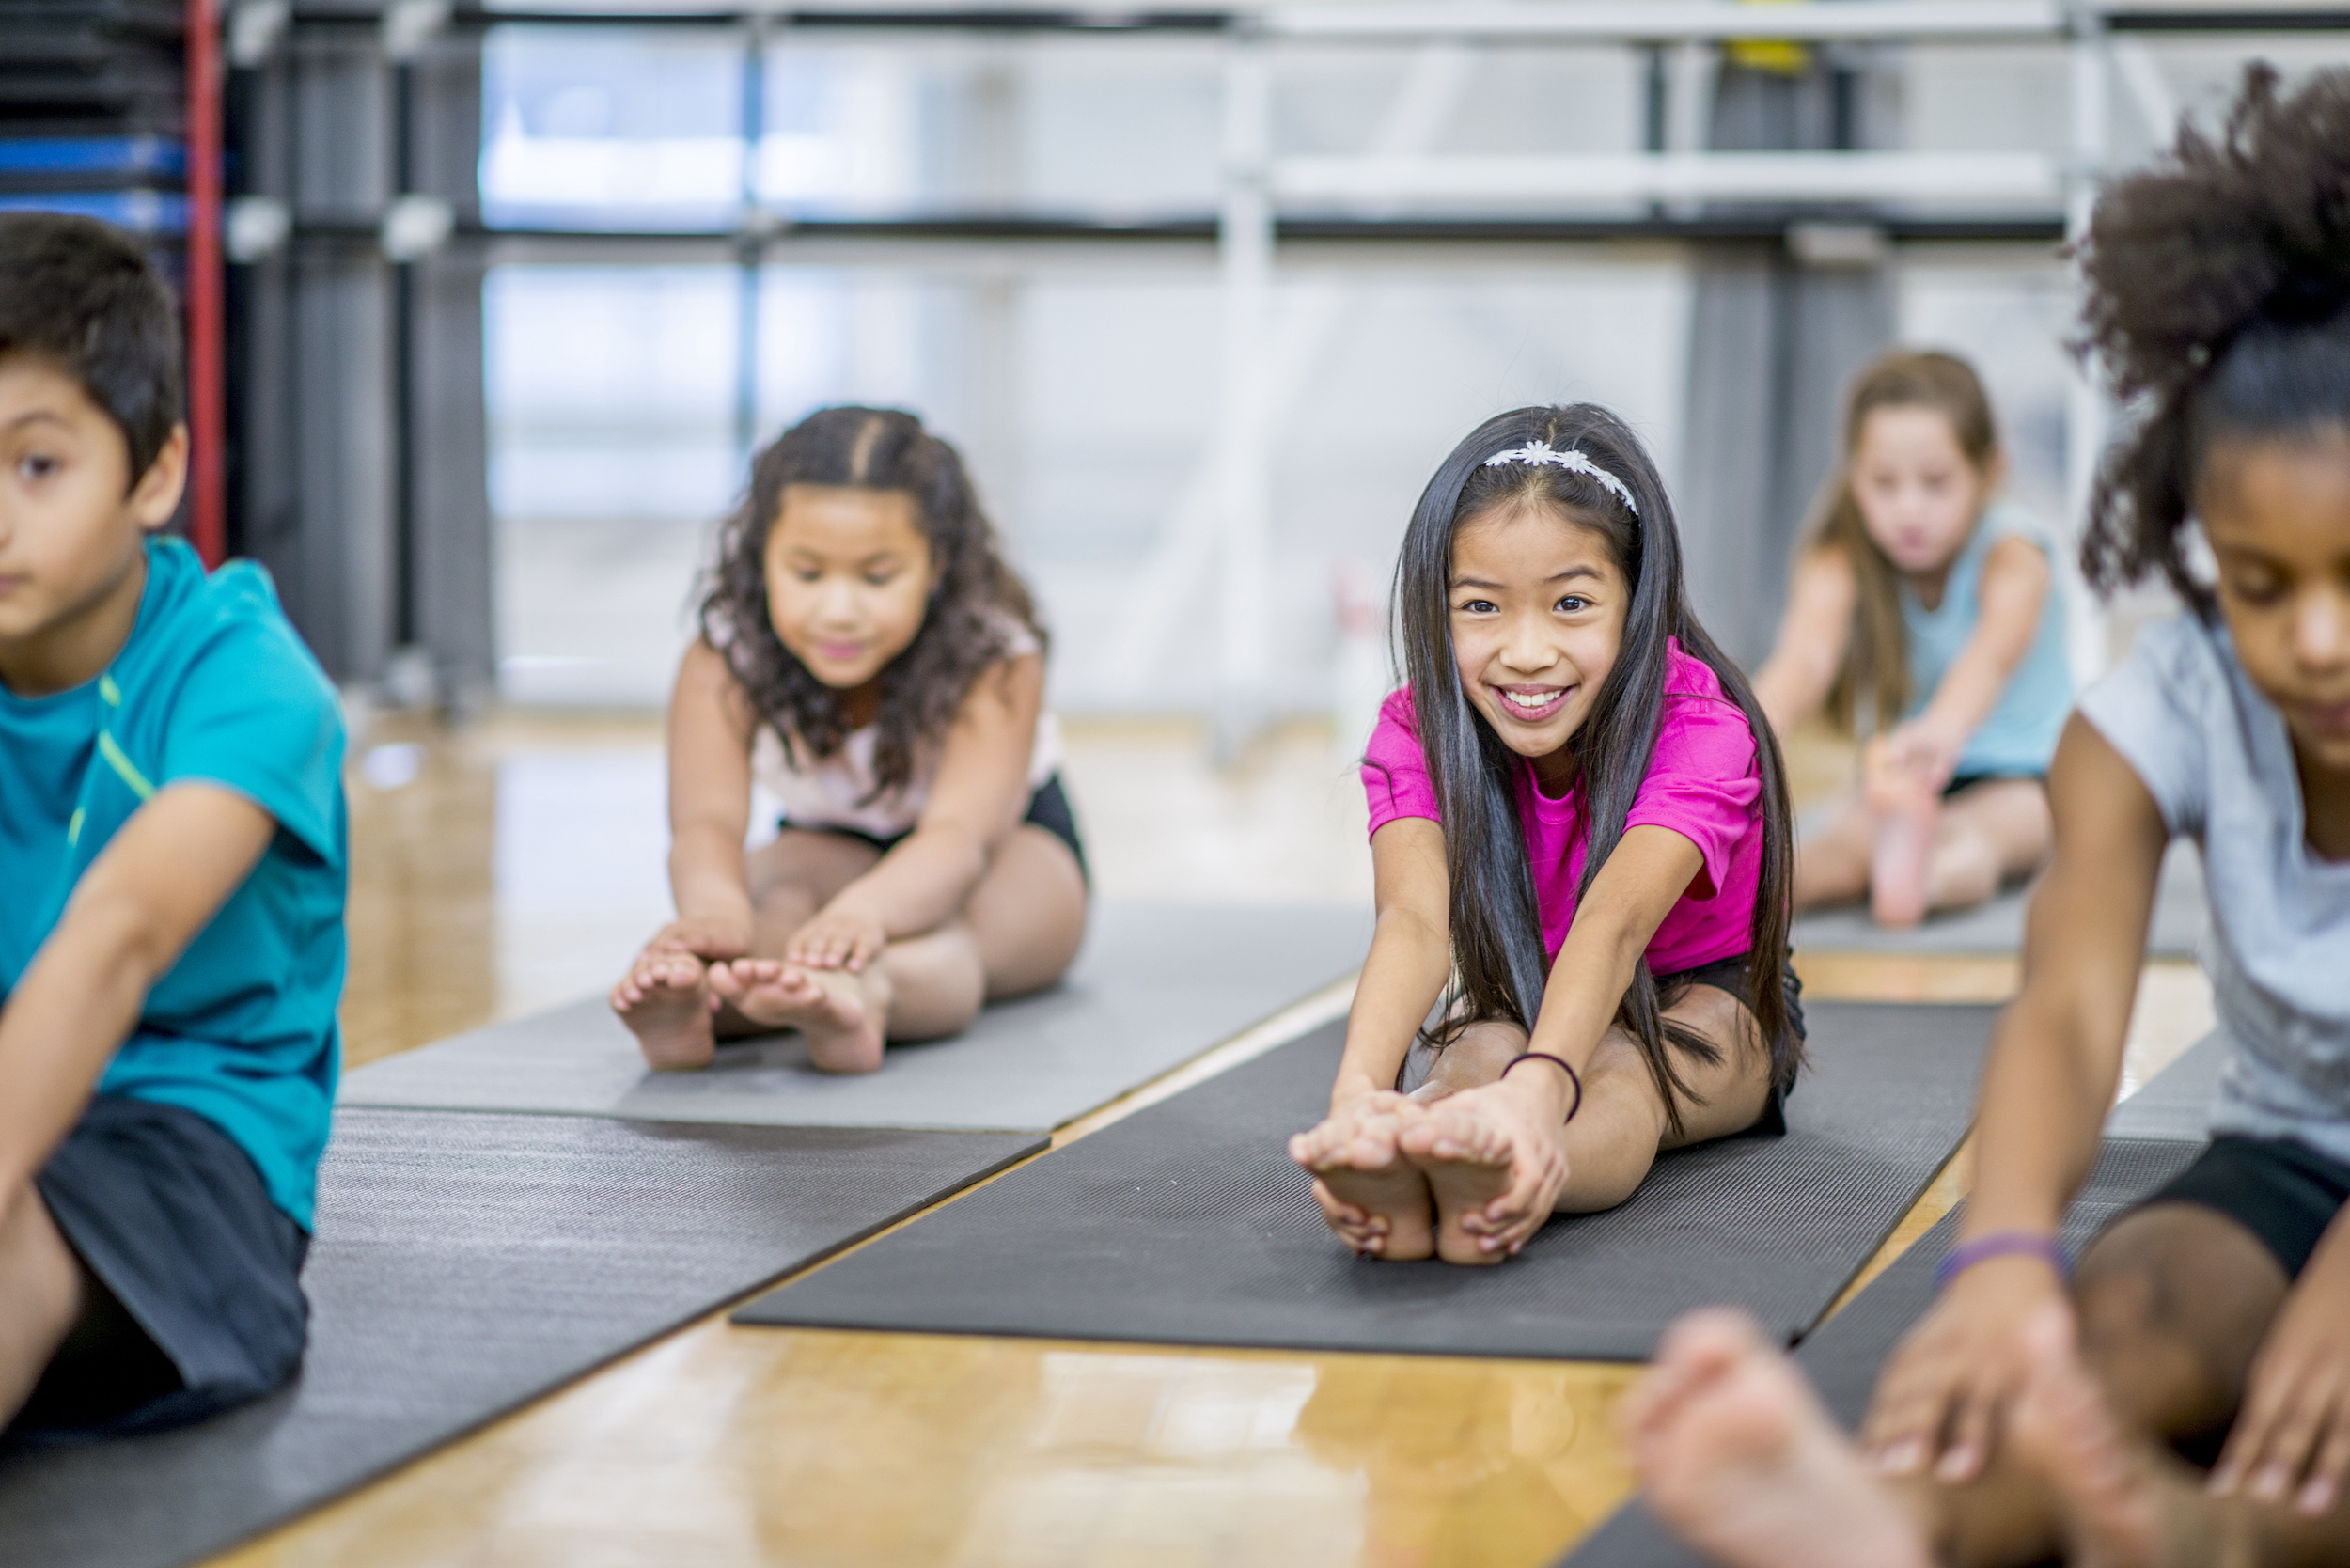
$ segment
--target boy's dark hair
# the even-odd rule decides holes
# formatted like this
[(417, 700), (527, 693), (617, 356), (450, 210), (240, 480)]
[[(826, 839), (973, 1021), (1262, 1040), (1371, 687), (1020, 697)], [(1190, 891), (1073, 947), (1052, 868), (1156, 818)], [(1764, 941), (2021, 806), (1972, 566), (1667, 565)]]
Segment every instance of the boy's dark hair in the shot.
[(47, 359), (70, 377), (119, 429), (128, 448), (130, 484), (136, 485), (183, 416), (183, 347), (173, 292), (143, 250), (129, 236), (97, 220), (64, 213), (0, 213), (0, 355), (21, 353)]
[[(1618, 656), (1573, 745), (1589, 846), (1578, 896), (1583, 898), (1626, 830), (1626, 817), (1649, 768), (1664, 709), (1668, 637), (1714, 670), (1727, 697), (1742, 710), (1756, 742), (1764, 842), (1747, 965), (1748, 999), (1778, 1084), (1790, 1082), (1802, 1057), (1784, 997), (1794, 841), (1783, 767), (1775, 736), (1741, 672), (1702, 630), (1687, 601), (1677, 525), (1662, 478), (1635, 431), (1602, 407), (1579, 405), (1519, 408), (1480, 424), (1444, 461), (1416, 506), (1399, 556), (1392, 599), (1421, 747), (1443, 816), (1455, 977), (1442, 1023), (1429, 1033), (1432, 1044), (1448, 1045), (1471, 1023), (1500, 1018), (1530, 1031), (1540, 1011), (1548, 965), (1516, 799), (1523, 766), (1466, 698), (1452, 647), (1450, 608), (1453, 540), (1467, 523), (1529, 506), (1548, 508), (1602, 536), (1630, 596)], [(1673, 1062), (1668, 1044), (1711, 1064), (1721, 1053), (1703, 1037), (1667, 1021), (1653, 973), (1640, 961), (1617, 1019), (1638, 1043), (1676, 1135), (1682, 1130), (1681, 1100), (1696, 1097)], [(1631, 490), (1637, 513), (1592, 477), (1551, 463), (1487, 464), (1492, 456), (1538, 441), (1583, 454)]]
[(819, 410), (779, 437), (754, 458), (748, 494), (723, 525), (718, 563), (697, 611), (701, 634), (724, 656), (760, 717), (772, 725), (793, 758), (801, 746), (819, 759), (838, 753), (848, 734), (842, 695), (818, 679), (780, 642), (769, 617), (764, 557), (787, 486), (800, 484), (894, 491), (910, 494), (938, 577), (915, 640), (883, 669), (874, 760), (876, 797), (909, 784), (921, 764), (923, 749), (943, 738), (977, 676), (1007, 655), (1009, 632), (1016, 625), (1045, 640), (1027, 590), (1000, 557), (997, 541), (955, 449), (904, 411), (849, 406)]
[(2225, 437), (2293, 435), (2334, 423), (2350, 428), (2350, 71), (2325, 71), (2285, 98), (2273, 66), (2248, 66), (2242, 93), (2217, 138), (2186, 122), (2170, 155), (2154, 168), (2117, 182), (2097, 203), (2082, 253), (2091, 291), (2084, 308), (2084, 346), (2093, 348), (2136, 419), (2102, 464), (2081, 548), (2084, 574), (2101, 589), (2159, 572), (2205, 619), (2217, 613), (2211, 590), (2189, 571), (2183, 538), (2211, 444)]

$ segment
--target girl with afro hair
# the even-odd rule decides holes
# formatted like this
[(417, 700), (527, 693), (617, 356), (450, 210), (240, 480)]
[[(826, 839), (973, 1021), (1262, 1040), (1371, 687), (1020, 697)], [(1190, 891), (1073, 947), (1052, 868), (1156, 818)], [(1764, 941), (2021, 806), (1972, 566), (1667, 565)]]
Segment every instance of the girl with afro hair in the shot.
[[(2290, 95), (2259, 65), (2219, 133), (2183, 128), (2170, 157), (2108, 189), (2084, 246), (2087, 335), (2133, 420), (2104, 463), (2083, 545), (2083, 568), (2101, 589), (2159, 573), (2186, 605), (2079, 701), (2049, 772), (2055, 853), (2029, 916), (2022, 993), (1999, 1022), (1980, 1096), (1974, 1185), (1935, 1302), (1888, 1359), (1857, 1448), (1841, 1435), (1789, 1364), (1741, 1318), (1711, 1312), (1680, 1325), (1630, 1409), (1633, 1442), (1652, 1505), (1680, 1534), (1724, 1562), (1753, 1564), (2076, 1563), (2350, 1563), (2350, 71), (2321, 72)], [(2062, 1221), (2093, 1166), (2114, 1095), (2163, 852), (2175, 837), (2198, 842), (2210, 884), (2212, 929), (2202, 955), (2216, 994), (2225, 1063), (2206, 1146), (2187, 1168), (2067, 1254)]]

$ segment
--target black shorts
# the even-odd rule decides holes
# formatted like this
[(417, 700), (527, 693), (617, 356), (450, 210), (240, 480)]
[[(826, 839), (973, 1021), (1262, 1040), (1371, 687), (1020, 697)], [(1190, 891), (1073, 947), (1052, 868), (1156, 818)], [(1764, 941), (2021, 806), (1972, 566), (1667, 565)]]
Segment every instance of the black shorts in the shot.
[(309, 1235), (272, 1202), (251, 1160), (214, 1122), (188, 1109), (118, 1096), (96, 1097), (36, 1178), (36, 1189), (84, 1269), (84, 1310), (8, 1433), (22, 1437), (107, 1435), (180, 1424), (248, 1401), (279, 1387), (297, 1372), (306, 1337), (307, 1305), (298, 1283)]
[(1956, 775), (1940, 790), (1941, 798), (1947, 800), (1966, 790), (1983, 783), (2002, 781), (2027, 781), (2044, 784), (2044, 775), (2040, 773), (2013, 773), (1979, 772)]
[[(1739, 954), (1684, 970), (1653, 976), (1661, 1006), (1669, 1007), (1690, 985), (1706, 984), (1729, 993), (1752, 1015), (1755, 1008), (1748, 983), (1747, 954)], [(1797, 1051), (1782, 1053), (1775, 1050), (1773, 1082), (1767, 1102), (1750, 1134), (1781, 1137), (1787, 1130), (1783, 1103), (1795, 1085)], [(1792, 948), (1783, 973), (1784, 1004), (1796, 1046), (1809, 1037), (1801, 999), (1802, 985), (1792, 962)]]
[(2186, 1202), (2217, 1212), (2253, 1234), (2271, 1253), (2290, 1279), (2298, 1278), (2323, 1235), (2350, 1197), (2350, 1167), (2294, 1140), (2265, 1139), (2225, 1134), (2217, 1135), (2192, 1165), (2135, 1207)]
[[(1075, 856), (1081, 873), (1089, 885), (1089, 871), (1070, 801), (1058, 771), (1033, 791), (1022, 823), (1042, 827), (1061, 840)], [(835, 833), (867, 844), (885, 855), (910, 835), (911, 830), (892, 835), (876, 835), (849, 827), (825, 824), (808, 825), (795, 824), (787, 818), (779, 822), (779, 827)]]

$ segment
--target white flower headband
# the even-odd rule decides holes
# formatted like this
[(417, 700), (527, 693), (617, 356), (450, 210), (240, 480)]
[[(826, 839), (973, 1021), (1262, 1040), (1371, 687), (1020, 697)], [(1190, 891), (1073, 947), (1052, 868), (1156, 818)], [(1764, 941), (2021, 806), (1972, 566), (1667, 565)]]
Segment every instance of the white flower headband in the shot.
[(1492, 467), (1515, 463), (1555, 465), (1588, 477), (1614, 494), (1636, 518), (1639, 515), (1639, 509), (1628, 486), (1615, 475), (1598, 465), (1578, 448), (1554, 449), (1545, 441), (1536, 440), (1525, 446), (1497, 453), (1484, 461), (1482, 466)]

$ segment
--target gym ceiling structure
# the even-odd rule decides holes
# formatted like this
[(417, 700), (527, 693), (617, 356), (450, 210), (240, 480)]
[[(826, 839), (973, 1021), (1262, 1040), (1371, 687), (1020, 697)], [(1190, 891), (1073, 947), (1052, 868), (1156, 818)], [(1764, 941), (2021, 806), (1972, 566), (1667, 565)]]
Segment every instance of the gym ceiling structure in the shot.
[[(762, 263), (906, 265), (998, 276), (1041, 255), (1196, 256), (1220, 277), (1223, 371), (1213, 441), (1171, 507), (1112, 662), (1147, 669), (1185, 615), (1218, 626), (1214, 713), (1227, 749), (1266, 719), (1270, 434), (1296, 341), (1339, 329), (1325, 321), (1284, 339), (1272, 330), (1274, 281), (1288, 256), (1340, 267), (1409, 247), (1423, 255), (1631, 246), (1688, 257), (1696, 277), (1681, 500), (1700, 607), (1734, 652), (1759, 654), (1776, 617), (1779, 564), (1833, 445), (1828, 410), (1851, 368), (1892, 338), (1891, 259), (1907, 245), (2054, 248), (2083, 221), (2117, 112), (2167, 125), (2176, 110), (2134, 49), (2186, 34), (2323, 33), (2350, 22), (2341, 8), (2116, 5), (2060, 0), (1870, 0), (1771, 8), (1766, 43), (1754, 7), (1716, 0), (1104, 9), (992, 8), (652, 8), (235, 0), (218, 23), (230, 185), (219, 225), (198, 194), (188, 230), (200, 281), (216, 226), (227, 251), (227, 546), (269, 563), (297, 620), (339, 680), (379, 681), (404, 649), (429, 692), (462, 711), (494, 690), (497, 651), (485, 426), (481, 284), (496, 263), (727, 262), (740, 268), (738, 447), (759, 435), (753, 358)], [(970, 39), (999, 48), (1098, 38), (1212, 43), (1221, 59), (1221, 197), (1214, 210), (1152, 214), (1039, 209), (1000, 178), (973, 200), (896, 212), (799, 211), (762, 197), (751, 158), (731, 221), (643, 231), (486, 223), (480, 193), (483, 44), (496, 28), (649, 29), (726, 39), (740, 55), (743, 145), (760, 145), (761, 74), (794, 48)], [(1621, 47), (1642, 63), (1637, 151), (1449, 154), (1431, 149), (1480, 55), (1521, 45)], [(1903, 151), (1884, 85), (1903, 50), (1991, 42), (2062, 52), (2071, 134), (2064, 152)], [(1393, 51), (1403, 69), (1369, 145), (1346, 155), (1283, 153), (1273, 135), (1284, 56), (1336, 46)], [(2067, 490), (2080, 494), (2104, 423), (2084, 377), (2067, 428)], [(1009, 109), (981, 92), (959, 132), (984, 154)]]

